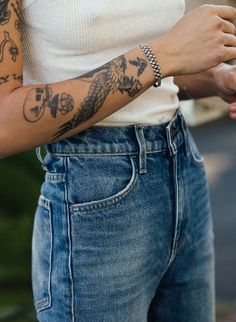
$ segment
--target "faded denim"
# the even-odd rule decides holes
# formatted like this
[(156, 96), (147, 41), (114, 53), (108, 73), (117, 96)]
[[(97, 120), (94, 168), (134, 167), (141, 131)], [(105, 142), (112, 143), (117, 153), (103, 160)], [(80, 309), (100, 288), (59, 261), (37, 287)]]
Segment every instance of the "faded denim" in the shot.
[(35, 217), (32, 248), (32, 277), (35, 308), (40, 322), (208, 322), (214, 322), (214, 255), (212, 222), (204, 162), (186, 126), (179, 110), (169, 124), (143, 126), (139, 125), (112, 128), (94, 127), (68, 139), (46, 146), (47, 154), (43, 161), (39, 149), (37, 149), (38, 156), (46, 172)]

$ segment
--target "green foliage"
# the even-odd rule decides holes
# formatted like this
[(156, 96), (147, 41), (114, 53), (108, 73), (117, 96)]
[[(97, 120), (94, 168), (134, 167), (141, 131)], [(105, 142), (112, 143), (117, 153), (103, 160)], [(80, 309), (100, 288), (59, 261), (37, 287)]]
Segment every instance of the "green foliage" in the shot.
[(32, 213), (35, 207), (35, 204), (38, 197), (40, 183), (43, 178), (43, 173), (33, 152), (22, 154), (17, 156), (5, 159), (0, 161), (0, 174), (1, 178), (0, 193), (0, 214), (4, 213), (14, 218), (18, 217), (23, 213), (28, 212)]
[(7, 285), (11, 284), (15, 285), (20, 284), (22, 286), (28, 282), (30, 277), (30, 257), (31, 249), (30, 245), (32, 225), (32, 215), (29, 213), (22, 214), (20, 212), (17, 217), (13, 218), (9, 216), (0, 215), (0, 242), (1, 248), (0, 252), (1, 256), (0, 269), (0, 285)]
[(1, 257), (0, 264), (0, 281), (1, 289), (4, 287), (26, 287), (30, 285), (31, 267), (31, 246), (32, 226), (36, 207), (40, 189), (40, 185), (43, 180), (44, 172), (41, 168), (33, 150), (7, 159), (0, 160), (0, 176), (1, 180), (0, 189), (0, 250)]

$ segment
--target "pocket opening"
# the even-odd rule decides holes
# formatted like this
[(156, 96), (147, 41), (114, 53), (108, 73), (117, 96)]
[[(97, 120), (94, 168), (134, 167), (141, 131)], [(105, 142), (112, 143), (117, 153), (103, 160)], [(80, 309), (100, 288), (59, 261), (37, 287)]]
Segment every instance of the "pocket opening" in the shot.
[(199, 151), (199, 150), (195, 142), (195, 141), (190, 132), (188, 132), (188, 138), (189, 154), (192, 162), (196, 165), (200, 166), (204, 166), (204, 158)]
[(105, 208), (114, 205), (122, 199), (126, 197), (134, 187), (136, 185), (138, 177), (138, 172), (136, 169), (135, 163), (134, 161), (134, 157), (130, 157), (131, 167), (131, 171), (132, 173), (127, 185), (121, 190), (113, 195), (99, 200), (95, 200), (81, 203), (71, 204), (69, 208), (70, 209), (70, 213), (85, 212), (90, 212), (96, 210)]

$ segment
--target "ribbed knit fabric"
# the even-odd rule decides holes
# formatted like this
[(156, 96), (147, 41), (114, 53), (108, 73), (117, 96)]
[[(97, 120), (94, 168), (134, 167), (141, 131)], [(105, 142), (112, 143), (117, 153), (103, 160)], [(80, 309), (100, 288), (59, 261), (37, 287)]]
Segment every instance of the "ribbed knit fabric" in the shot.
[[(24, 17), (23, 34), (24, 66), (24, 84), (44, 84), (74, 78), (94, 69), (108, 61), (162, 34), (171, 28), (184, 13), (184, 0), (78, 0), (22, 0)], [(173, 78), (169, 77), (163, 80), (161, 87), (157, 89), (153, 87), (136, 99), (98, 124), (104, 126), (119, 126), (133, 124), (156, 124), (168, 121), (173, 115), (179, 103), (177, 97), (178, 89), (173, 82)]]

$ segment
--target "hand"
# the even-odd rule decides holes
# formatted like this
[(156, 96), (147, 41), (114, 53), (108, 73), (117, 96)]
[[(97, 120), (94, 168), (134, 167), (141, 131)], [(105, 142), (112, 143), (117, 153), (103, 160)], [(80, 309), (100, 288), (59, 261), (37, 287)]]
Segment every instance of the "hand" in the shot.
[(159, 38), (150, 43), (159, 62), (164, 77), (169, 76), (184, 75), (197, 73), (213, 67), (223, 62), (236, 57), (236, 46), (235, 27), (232, 23), (236, 17), (236, 9), (228, 6), (204, 5), (186, 15), (168, 32)]
[(233, 103), (229, 105), (229, 115), (231, 119), (236, 120), (236, 103)]
[(215, 89), (216, 94), (222, 98), (225, 102), (230, 103), (229, 106), (229, 114), (232, 119), (236, 119), (236, 66), (233, 66), (226, 64), (223, 63), (218, 66), (212, 69), (213, 74), (213, 78)]

